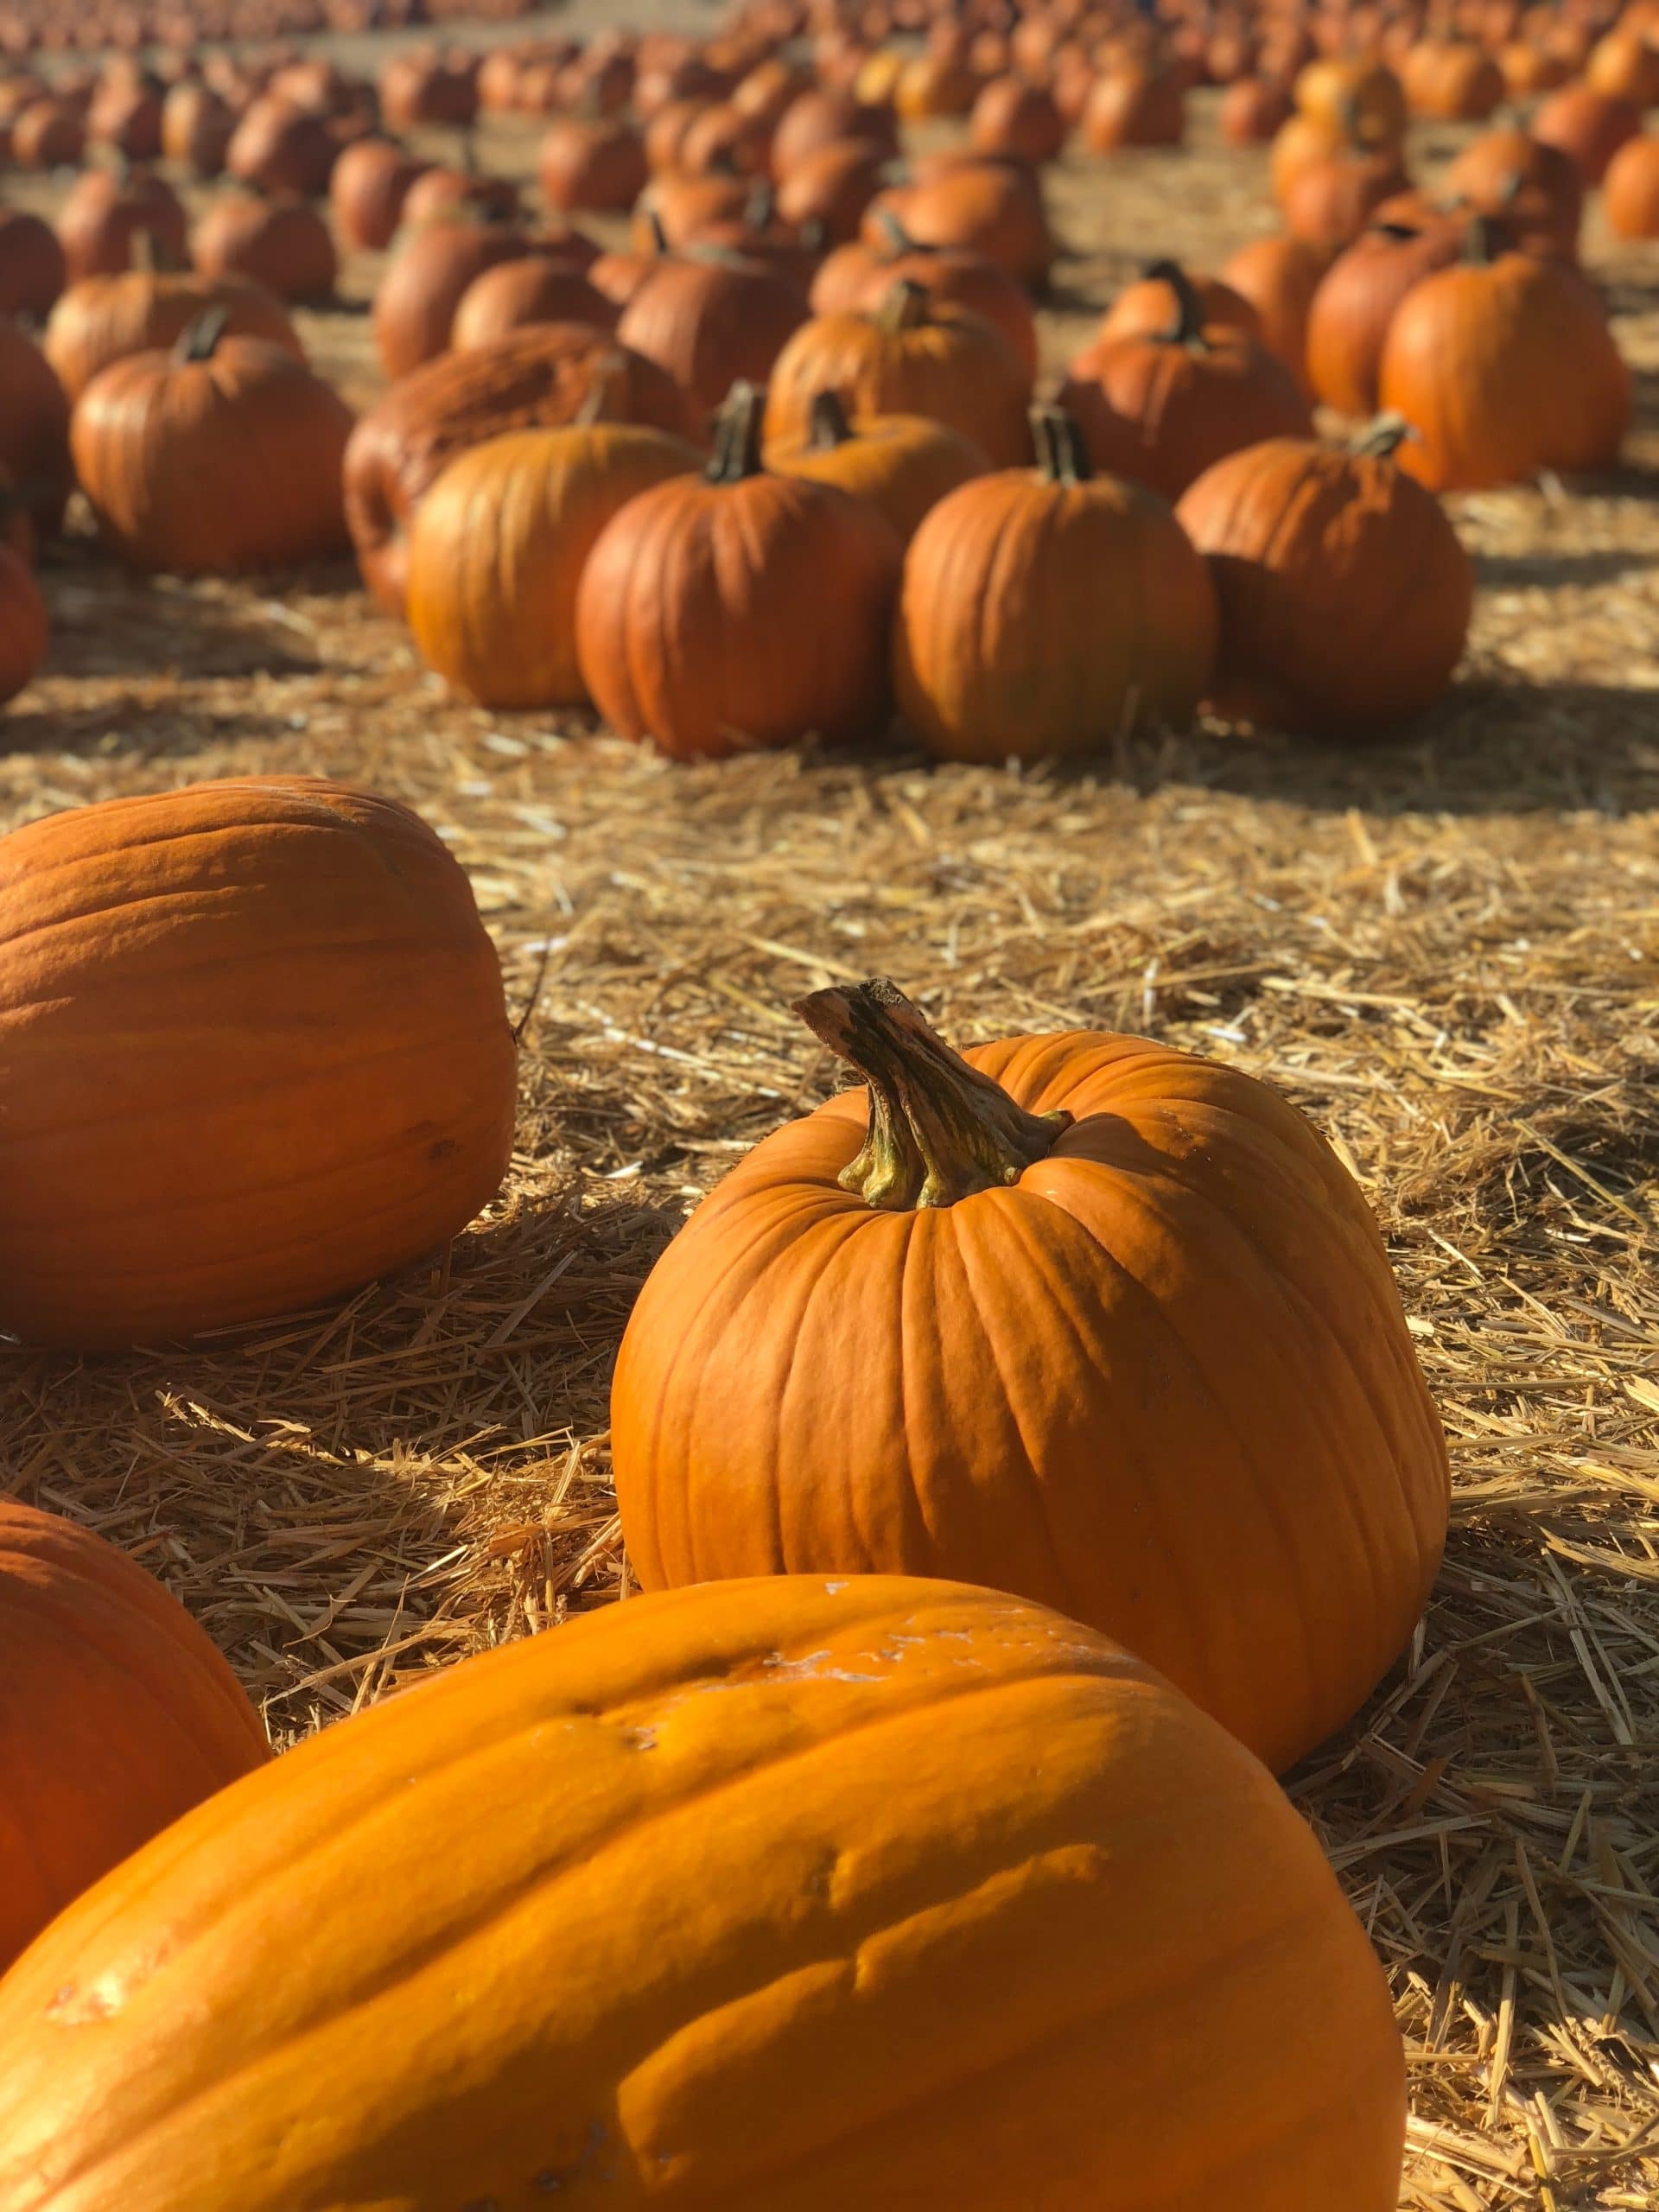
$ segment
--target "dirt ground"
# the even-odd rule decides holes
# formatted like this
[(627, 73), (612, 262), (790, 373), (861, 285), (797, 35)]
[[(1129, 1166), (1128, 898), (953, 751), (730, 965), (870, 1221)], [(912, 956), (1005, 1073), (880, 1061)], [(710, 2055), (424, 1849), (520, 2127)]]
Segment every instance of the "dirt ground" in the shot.
[[(683, 769), (565, 720), (487, 714), (448, 701), (346, 571), (243, 586), (126, 578), (78, 531), (44, 567), (55, 634), (48, 673), (7, 712), (0, 799), (5, 823), (118, 794), (245, 771), (331, 774), (401, 795), (437, 825), (470, 869), (526, 1029), (518, 1154), (501, 1204), (430, 1266), (334, 1309), (188, 1348), (83, 1363), (0, 1345), (0, 1465), (21, 1495), (97, 1525), (162, 1574), (225, 1648), (282, 1742), (356, 1708), (435, 1664), (614, 1598), (626, 1586), (606, 1468), (606, 1386), (621, 1325), (645, 1269), (694, 1201), (751, 1142), (837, 1080), (788, 1005), (817, 982), (891, 973), (956, 1039), (1076, 1025), (1134, 1029), (1243, 1065), (1281, 1085), (1338, 1147), (1382, 1219), (1453, 1450), (1456, 1492), (1446, 1572), (1419, 1638), (1360, 1721), (1291, 1781), (1391, 1971), (1413, 2060), (1412, 2156), (1403, 2203), (1424, 2212), (1650, 2207), (1659, 2187), (1659, 248), (1611, 250), (1593, 217), (1587, 244), (1641, 381), (1641, 424), (1617, 480), (1525, 487), (1452, 503), (1482, 582), (1471, 652), (1445, 707), (1396, 743), (1361, 752), (1249, 742), (1215, 730), (1133, 747), (1077, 775), (935, 768), (895, 747)], [(1270, 222), (1262, 156), (1220, 149), (1205, 98), (1187, 151), (1062, 163), (1052, 199), (1066, 251), (1044, 340), (1056, 366), (1141, 259), (1171, 251), (1204, 268)], [(365, 312), (377, 265), (357, 257), (334, 310), (301, 317), (313, 358), (360, 405), (378, 389)], [(527, 171), (534, 126), (486, 130), (487, 160)], [(1427, 175), (1463, 134), (1435, 129), (1413, 145)], [(643, 20), (644, 10), (582, 5), (561, 24)], [(8, 200), (49, 207), (57, 187), (7, 180)]]

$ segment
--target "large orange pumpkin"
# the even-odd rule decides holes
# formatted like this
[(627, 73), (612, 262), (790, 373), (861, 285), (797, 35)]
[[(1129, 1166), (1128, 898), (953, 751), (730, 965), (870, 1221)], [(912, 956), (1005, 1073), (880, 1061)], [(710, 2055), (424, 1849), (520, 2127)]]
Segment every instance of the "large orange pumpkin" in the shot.
[(638, 1599), (478, 1658), (319, 1735), (190, 1815), (64, 1915), (0, 1985), (0, 2212), (290, 2212), (302, 2206), (530, 2209), (545, 2200), (688, 2212), (1007, 2212), (1159, 2205), (1161, 2212), (1393, 2212), (1406, 2126), (1402, 2055), (1385, 1978), (1313, 1835), (1262, 1767), (1138, 1659), (1073, 1623), (998, 1593), (935, 1581), (795, 1579), (734, 1583)]
[(182, 1814), (269, 1758), (263, 1726), (222, 1657), (191, 1618), (137, 1562), (89, 1531), (16, 1501), (0, 1498), (0, 1769), (6, 1779), (0, 1826), (0, 1975), (62, 1907)]
[(753, 1572), (895, 1570), (953, 1575), (1020, 1592), (1122, 1638), (1277, 1768), (1290, 1764), (1350, 1717), (1406, 1643), (1434, 1577), (1447, 1520), (1447, 1459), (1377, 1232), (1357, 1188), (1319, 1135), (1279, 1095), (1246, 1073), (1131, 1038), (1085, 1033), (1018, 1037), (957, 1057), (890, 983), (817, 994), (798, 1010), (869, 1083), (768, 1137), (699, 1207), (648, 1277), (621, 1347), (611, 1403), (616, 1487), (633, 1568), (645, 1588)]
[(497, 962), (462, 872), (428, 827), (398, 803), (318, 779), (220, 781), (57, 814), (0, 837), (0, 1327), (31, 1340), (93, 1350), (187, 1334), (327, 1300), (421, 1256), (460, 1230), (494, 1194), (507, 1160), (513, 1124), (515, 1057)]

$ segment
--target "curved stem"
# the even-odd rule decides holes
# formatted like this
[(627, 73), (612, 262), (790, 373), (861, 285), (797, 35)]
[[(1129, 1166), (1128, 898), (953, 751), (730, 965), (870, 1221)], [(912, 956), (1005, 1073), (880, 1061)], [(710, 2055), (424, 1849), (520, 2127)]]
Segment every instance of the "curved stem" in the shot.
[(927, 288), (912, 279), (900, 277), (893, 282), (882, 296), (873, 319), (884, 332), (895, 333), (917, 327), (927, 321), (931, 297)]
[(1402, 414), (1391, 411), (1380, 414), (1357, 433), (1350, 442), (1348, 450), (1354, 458), (1391, 458), (1403, 442), (1417, 437), (1417, 432)]
[(214, 305), (205, 308), (193, 318), (181, 334), (174, 347), (173, 359), (180, 364), (200, 364), (211, 359), (226, 332), (229, 320), (229, 310), (222, 305)]
[(741, 379), (734, 385), (716, 418), (714, 452), (705, 472), (705, 480), (712, 485), (733, 486), (762, 473), (761, 442), (765, 394), (760, 388)]
[(891, 981), (878, 978), (857, 986), (819, 990), (798, 1001), (793, 1009), (817, 1036), (866, 1080), (869, 1095), (869, 1126), (864, 1146), (838, 1180), (872, 1206), (897, 1211), (948, 1205), (974, 1193), (1014, 1183), (1027, 1166), (1046, 1156), (1073, 1117), (1064, 1109), (1042, 1116), (1027, 1112), (995, 1080), (975, 1069), (942, 1041), (914, 1006)]
[(1089, 482), (1094, 472), (1079, 424), (1057, 405), (1036, 405), (1029, 412), (1039, 468), (1046, 482), (1071, 488)]
[(877, 207), (874, 212), (874, 223), (880, 232), (887, 258), (899, 258), (916, 250), (915, 244), (898, 215), (889, 207)]
[(1147, 265), (1146, 277), (1167, 284), (1175, 296), (1176, 308), (1173, 321), (1161, 335), (1165, 342), (1201, 348), (1205, 346), (1203, 303), (1185, 270), (1174, 260), (1160, 259)]
[(809, 423), (809, 447), (815, 451), (830, 450), (849, 441), (853, 435), (852, 427), (842, 394), (834, 389), (825, 389), (815, 394), (810, 404)]

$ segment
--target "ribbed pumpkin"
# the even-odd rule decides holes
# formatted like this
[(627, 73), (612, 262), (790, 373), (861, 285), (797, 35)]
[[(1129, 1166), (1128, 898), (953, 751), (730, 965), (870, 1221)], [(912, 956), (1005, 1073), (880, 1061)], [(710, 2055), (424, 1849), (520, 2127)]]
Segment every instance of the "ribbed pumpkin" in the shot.
[(389, 612), (404, 612), (406, 584), (406, 530), (421, 499), (455, 455), (511, 430), (567, 427), (587, 410), (598, 420), (639, 423), (678, 437), (696, 438), (698, 423), (685, 396), (665, 373), (591, 326), (570, 324), (528, 327), (499, 341), (440, 359), (402, 380), (362, 416), (352, 435), (343, 463), (346, 516), (365, 582)]
[(0, 837), (0, 1076), (8, 1107), (0, 1131), (0, 1326), (33, 1341), (94, 1350), (188, 1334), (328, 1300), (419, 1258), (464, 1227), (498, 1188), (512, 1136), (515, 1060), (497, 962), (462, 872), (427, 826), (398, 803), (319, 780), (249, 779), (105, 803), (48, 817)]
[(1316, 397), (1324, 404), (1353, 417), (1366, 417), (1376, 408), (1380, 365), (1389, 326), (1402, 301), (1420, 281), (1457, 259), (1462, 249), (1460, 226), (1453, 220), (1442, 219), (1420, 227), (1397, 223), (1375, 224), (1337, 257), (1316, 292), (1309, 314), (1306, 340), (1306, 372)]
[(582, 269), (560, 256), (537, 252), (495, 264), (475, 279), (462, 297), (451, 323), (451, 344), (456, 351), (469, 351), (494, 343), (520, 329), (545, 324), (580, 322), (607, 332), (615, 328), (617, 308), (593, 286)]
[(212, 308), (224, 312), (226, 335), (263, 339), (303, 358), (300, 340), (282, 302), (264, 286), (240, 277), (210, 278), (191, 272), (137, 268), (119, 276), (89, 279), (67, 289), (54, 311), (43, 335), (46, 357), (72, 402), (102, 370), (129, 355), (167, 348), (176, 342), (196, 317)]
[(828, 145), (803, 158), (778, 186), (776, 206), (779, 220), (796, 226), (816, 226), (824, 244), (842, 245), (857, 238), (868, 208), (884, 186), (888, 156), (885, 149), (869, 142), (849, 141)]
[(1125, 149), (1180, 145), (1185, 137), (1185, 93), (1180, 78), (1173, 70), (1131, 65), (1115, 67), (1100, 77), (1088, 98), (1080, 118), (1080, 136), (1090, 152), (1103, 156)]
[(127, 560), (142, 568), (191, 575), (256, 570), (333, 557), (347, 549), (340, 474), (353, 416), (336, 391), (285, 349), (261, 340), (225, 336), (221, 311), (210, 308), (187, 329), (173, 350), (130, 356), (100, 372), (77, 401), (71, 425), (71, 448), (77, 475), (105, 536)]
[(618, 339), (674, 378), (702, 414), (712, 414), (740, 379), (765, 385), (788, 340), (810, 318), (805, 294), (785, 277), (722, 252), (704, 253), (694, 248), (688, 256), (666, 256), (629, 300), (617, 324)]
[(766, 428), (768, 442), (789, 443), (808, 433), (812, 401), (824, 389), (837, 391), (852, 415), (916, 414), (943, 423), (978, 445), (996, 467), (1014, 467), (1028, 458), (1031, 450), (1027, 411), (1030, 385), (1023, 368), (999, 330), (969, 311), (935, 303), (924, 287), (902, 278), (894, 283), (873, 314), (819, 316), (799, 329), (779, 354), (769, 384)]
[(550, 205), (563, 212), (626, 212), (646, 186), (649, 172), (639, 133), (620, 119), (565, 116), (552, 124), (540, 143), (537, 160), (538, 182)]
[(1039, 372), (1039, 343), (1033, 308), (1023, 287), (1000, 265), (966, 249), (922, 248), (889, 213), (880, 225), (880, 243), (864, 238), (836, 250), (825, 258), (813, 282), (810, 297), (815, 315), (873, 312), (899, 281), (917, 283), (939, 302), (969, 310), (993, 324), (1007, 340), (1033, 386)]
[(550, 1633), (474, 1659), (310, 1740), (192, 1815), (63, 1916), (0, 1986), (0, 2212), (290, 2212), (298, 2206), (531, 2208), (545, 2198), (687, 2212), (1002, 2212), (1159, 2205), (1171, 2212), (1393, 2212), (1406, 2126), (1403, 2061), (1385, 1977), (1312, 1834), (1262, 1768), (1136, 1657), (1057, 1615), (986, 1590), (899, 1579), (792, 1579), (713, 1586), (600, 1608)]
[(976, 98), (969, 118), (969, 141), (976, 151), (987, 156), (1018, 159), (1036, 167), (1057, 159), (1064, 146), (1068, 129), (1050, 91), (1041, 84), (1013, 74), (996, 78), (982, 88)]
[(1659, 140), (1644, 134), (1624, 143), (1608, 166), (1604, 184), (1604, 213), (1613, 236), (1628, 240), (1659, 238)]
[(1034, 413), (1039, 467), (1006, 471), (969, 483), (936, 505), (915, 533), (906, 556), (894, 639), (895, 690), (902, 714), (931, 751), (951, 758), (992, 761), (1099, 751), (1130, 726), (1188, 720), (1208, 683), (1216, 642), (1216, 608), (1207, 575), (1165, 502), (1138, 486), (1092, 475), (1077, 426), (1051, 409)]
[(454, 686), (488, 707), (518, 708), (586, 703), (574, 642), (577, 587), (588, 555), (604, 526), (631, 499), (669, 478), (697, 471), (702, 458), (695, 448), (648, 428), (596, 423), (563, 429), (524, 430), (497, 438), (464, 453), (446, 469), (416, 512), (409, 544), (408, 620), (423, 658)]
[(1597, 293), (1576, 267), (1503, 249), (1483, 219), (1471, 226), (1467, 260), (1422, 280), (1400, 305), (1389, 326), (1378, 379), (1381, 404), (1409, 422), (1419, 436), (1401, 453), (1401, 466), (1433, 489), (1477, 489), (1524, 480), (1540, 470), (1594, 471), (1614, 465), (1631, 416), (1631, 382)]
[(73, 480), (68, 442), (70, 411), (65, 391), (48, 358), (10, 317), (0, 317), (0, 464), (27, 507), (38, 533), (48, 536), (59, 529)]
[(895, 533), (873, 505), (824, 484), (766, 473), (760, 463), (761, 394), (740, 385), (721, 415), (715, 455), (702, 479), (665, 484), (632, 501), (607, 525), (588, 558), (577, 596), (576, 639), (581, 672), (589, 695), (610, 727), (632, 740), (650, 738), (675, 758), (712, 757), (789, 744), (815, 734), (834, 741), (880, 734), (889, 714), (887, 639), (902, 552)]
[(1573, 161), (1587, 186), (1600, 185), (1618, 149), (1638, 135), (1642, 127), (1641, 111), (1627, 99), (1598, 92), (1582, 84), (1569, 84), (1544, 101), (1532, 119), (1531, 134), (1541, 142), (1556, 147)]
[(1220, 646), (1211, 702), (1223, 716), (1297, 732), (1314, 731), (1339, 741), (1387, 733), (1433, 704), (1447, 687), (1466, 641), (1475, 586), (1471, 564), (1440, 502), (1394, 463), (1407, 426), (1385, 417), (1347, 449), (1286, 438), (1251, 447), (1214, 465), (1186, 491), (1176, 512), (1187, 534), (1208, 562), (1221, 613)]
[(893, 526), (901, 543), (907, 545), (925, 516), (944, 498), (963, 483), (989, 473), (991, 464), (982, 451), (957, 432), (924, 417), (900, 415), (866, 417), (852, 423), (838, 395), (826, 391), (814, 400), (806, 439), (766, 448), (766, 466), (775, 472), (830, 484), (874, 504)]
[(1177, 264), (1161, 263), (1155, 272), (1170, 286), (1175, 305), (1161, 332), (1133, 334), (1096, 343), (1073, 361), (1060, 394), (1060, 405), (1079, 423), (1095, 467), (1147, 485), (1173, 501), (1203, 469), (1227, 453), (1271, 436), (1312, 435), (1312, 419), (1302, 391), (1278, 357), (1239, 329), (1204, 323), (1201, 301)]
[(1516, 128), (1488, 132), (1466, 148), (1449, 167), (1441, 183), (1445, 197), (1472, 212), (1497, 217), (1517, 243), (1548, 245), (1570, 257), (1576, 255), (1585, 191), (1581, 172), (1568, 155)]
[(6, 1777), (3, 1820), (0, 1818), (0, 1975), (61, 1909), (183, 1813), (265, 1762), (270, 1754), (261, 1722), (219, 1652), (189, 1616), (143, 1567), (109, 1542), (55, 1516), (0, 1497), (0, 1769)]
[(1407, 1642), (1434, 1576), (1447, 1522), (1447, 1459), (1376, 1230), (1357, 1188), (1316, 1132), (1275, 1092), (1243, 1071), (1128, 1037), (1084, 1033), (1017, 1037), (956, 1056), (890, 983), (815, 994), (797, 1010), (869, 1084), (767, 1137), (698, 1208), (650, 1274), (624, 1337), (612, 1395), (613, 1462), (630, 1559), (645, 1588), (755, 1572), (923, 1572), (982, 1581), (1036, 1599), (1123, 1640), (1275, 1767), (1286, 1766), (1348, 1719)]

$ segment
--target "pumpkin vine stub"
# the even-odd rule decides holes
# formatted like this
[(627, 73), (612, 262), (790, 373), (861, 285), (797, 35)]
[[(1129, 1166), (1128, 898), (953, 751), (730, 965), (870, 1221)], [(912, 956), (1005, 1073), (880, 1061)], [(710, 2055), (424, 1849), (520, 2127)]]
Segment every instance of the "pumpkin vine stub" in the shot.
[(978, 1192), (1014, 1183), (1027, 1166), (1046, 1156), (1073, 1116), (1064, 1109), (1039, 1116), (1027, 1111), (995, 1081), (970, 1065), (938, 1036), (915, 1006), (889, 980), (875, 979), (851, 988), (825, 988), (798, 1001), (793, 1009), (817, 1036), (862, 1077), (869, 1088), (870, 1119), (865, 1143), (838, 1181), (874, 1207), (894, 1211), (947, 1205)]

